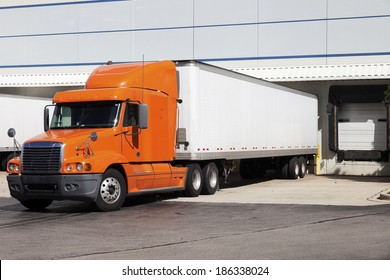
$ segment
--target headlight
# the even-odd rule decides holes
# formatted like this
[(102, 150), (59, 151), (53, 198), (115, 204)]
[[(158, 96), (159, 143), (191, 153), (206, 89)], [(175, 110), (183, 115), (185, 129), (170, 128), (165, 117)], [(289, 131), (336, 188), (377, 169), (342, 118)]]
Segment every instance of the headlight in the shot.
[(20, 166), (18, 164), (14, 163), (9, 163), (8, 166), (8, 170), (13, 173), (16, 172), (14, 173), (18, 173), (20, 169)]
[(92, 167), (90, 163), (82, 163), (79, 162), (75, 163), (71, 163), (67, 164), (65, 168), (67, 172), (81, 172), (85, 171), (87, 172), (91, 171)]
[(83, 169), (83, 164), (81, 163), (77, 163), (76, 166), (77, 171), (82, 171)]

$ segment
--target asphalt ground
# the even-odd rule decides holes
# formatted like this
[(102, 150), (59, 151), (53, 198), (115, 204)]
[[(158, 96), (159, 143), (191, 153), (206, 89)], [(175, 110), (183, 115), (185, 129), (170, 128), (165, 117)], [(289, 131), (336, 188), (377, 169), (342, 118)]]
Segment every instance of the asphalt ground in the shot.
[(5, 173), (0, 173), (0, 259), (82, 259), (95, 260), (184, 259), (206, 260), (215, 259), (262, 259), (291, 260), (296, 259), (333, 260), (390, 260), (390, 243), (389, 228), (390, 200), (379, 200), (380, 194), (390, 190), (390, 177), (336, 177), (308, 175), (304, 179), (284, 180), (270, 176), (261, 180), (241, 180), (237, 175), (231, 177), (228, 184), (222, 184), (220, 191), (212, 196), (200, 196), (196, 198), (179, 197), (175, 194), (144, 197), (129, 197), (120, 211), (102, 213), (97, 211), (87, 203), (67, 201), (55, 202), (43, 211), (29, 211), (8, 195)]
[[(385, 204), (390, 204), (390, 177), (336, 176), (322, 176), (308, 175), (301, 179), (293, 180), (279, 179), (273, 174), (269, 174), (264, 178), (256, 180), (241, 180), (237, 174), (233, 174), (227, 182), (221, 182), (221, 188), (215, 195), (209, 196), (201, 196), (192, 198), (186, 197), (180, 197), (172, 199), (176, 202), (200, 202), (213, 203), (278, 204), (322, 205), (357, 206), (365, 206)], [(0, 172), (0, 197), (10, 197), (6, 177), (6, 172)]]

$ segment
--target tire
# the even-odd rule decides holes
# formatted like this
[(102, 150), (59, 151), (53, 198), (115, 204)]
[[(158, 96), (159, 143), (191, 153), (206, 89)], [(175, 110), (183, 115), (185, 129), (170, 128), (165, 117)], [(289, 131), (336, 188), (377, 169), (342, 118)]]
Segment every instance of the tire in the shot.
[(30, 199), (28, 200), (20, 201), (21, 204), (25, 207), (32, 210), (37, 211), (42, 210), (49, 206), (53, 201), (54, 200), (46, 199)]
[(187, 171), (185, 189), (185, 195), (191, 197), (197, 197), (201, 193), (203, 184), (202, 181), (202, 171), (199, 165), (200, 164), (190, 164), (188, 165), (187, 166)]
[(203, 167), (202, 172), (202, 176), (203, 186), (201, 192), (201, 194), (209, 195), (213, 195), (219, 188), (219, 171), (215, 163), (212, 162)]
[(95, 204), (97, 208), (101, 211), (105, 212), (119, 210), (123, 204), (125, 200), (127, 193), (127, 185), (125, 180), (123, 176), (120, 172), (115, 169), (108, 169), (104, 174), (101, 183), (100, 182), (99, 190)]
[(1, 169), (2, 171), (6, 171), (7, 169), (7, 167), (8, 161), (12, 159), (13, 157), (14, 159), (14, 153), (11, 153), (6, 155), (2, 158), (1, 163)]
[(300, 178), (304, 178), (306, 174), (307, 170), (307, 162), (305, 157), (301, 156), (301, 158), (300, 156), (298, 160), (299, 168), (299, 176)]
[(300, 170), (297, 157), (292, 157), (294, 158), (291, 158), (288, 165), (289, 165), (289, 178), (292, 179), (297, 179), (299, 176)]

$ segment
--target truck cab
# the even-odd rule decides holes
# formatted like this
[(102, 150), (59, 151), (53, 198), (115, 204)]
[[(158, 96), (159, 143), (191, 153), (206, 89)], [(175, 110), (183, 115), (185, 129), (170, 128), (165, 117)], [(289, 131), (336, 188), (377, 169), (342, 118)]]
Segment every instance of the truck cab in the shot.
[(29, 209), (42, 209), (50, 205), (53, 200), (62, 200), (66, 199), (93, 202), (99, 210), (108, 211), (119, 209), (128, 194), (160, 190), (183, 190), (186, 176), (186, 167), (172, 167), (175, 150), (175, 137), (177, 102), (177, 84), (175, 66), (174, 62), (164, 61), (159, 63), (108, 65), (99, 67), (90, 76), (84, 89), (57, 93), (53, 99), (54, 110), (49, 121), (49, 108), (45, 108), (44, 120), (45, 132), (25, 142), (21, 157), (12, 159), (8, 164), (8, 182), (11, 195)]

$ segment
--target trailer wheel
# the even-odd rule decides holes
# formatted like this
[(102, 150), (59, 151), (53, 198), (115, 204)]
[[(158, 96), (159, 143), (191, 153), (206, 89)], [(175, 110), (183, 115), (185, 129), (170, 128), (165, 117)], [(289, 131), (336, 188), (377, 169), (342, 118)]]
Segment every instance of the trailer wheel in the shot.
[(300, 172), (300, 168), (299, 166), (297, 157), (294, 157), (290, 159), (289, 164), (289, 178), (292, 179), (297, 179), (299, 176)]
[(299, 176), (300, 178), (304, 178), (306, 174), (307, 170), (307, 162), (305, 157), (301, 156), (301, 158), (300, 156), (298, 160), (299, 168)]
[(188, 165), (187, 166), (187, 172), (185, 188), (185, 195), (191, 197), (197, 197), (201, 193), (203, 184), (202, 181), (202, 171), (199, 165), (200, 164), (190, 164)]
[(99, 192), (95, 204), (98, 209), (103, 212), (119, 210), (125, 200), (127, 191), (127, 187), (126, 182), (124, 178), (120, 172), (114, 169), (108, 169), (104, 174), (99, 188)]
[(213, 195), (219, 188), (219, 172), (217, 166), (212, 162), (203, 167), (202, 172), (203, 187), (202, 188), (201, 193), (207, 195)]
[(23, 206), (29, 209), (37, 211), (42, 210), (49, 206), (53, 201), (54, 200), (46, 199), (31, 199), (27, 200), (20, 201), (20, 202)]

